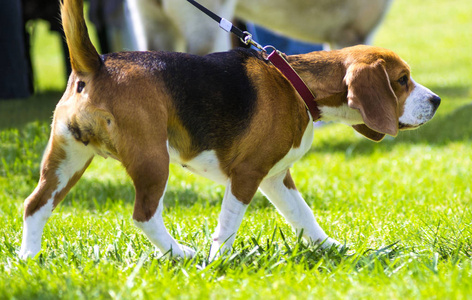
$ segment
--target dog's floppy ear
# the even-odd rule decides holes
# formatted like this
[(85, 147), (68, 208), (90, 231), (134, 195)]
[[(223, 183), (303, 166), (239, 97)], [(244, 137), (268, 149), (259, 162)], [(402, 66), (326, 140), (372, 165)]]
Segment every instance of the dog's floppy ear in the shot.
[(385, 134), (377, 132), (371, 129), (364, 124), (359, 124), (357, 125), (352, 125), (353, 128), (359, 133), (363, 135), (369, 139), (377, 142), (382, 140), (384, 138)]
[(348, 107), (359, 110), (366, 126), (358, 125), (354, 125), (354, 129), (368, 138), (377, 141), (381, 140), (385, 134), (396, 136), (398, 132), (398, 121), (399, 117), (398, 108), (398, 100), (393, 91), (384, 65), (386, 61), (379, 59), (372, 64), (360, 63), (353, 63), (348, 69), (344, 78), (345, 82), (348, 87)]
[(93, 74), (98, 70), (101, 64), (101, 61), (97, 51), (91, 42), (85, 22), (83, 8), (83, 0), (63, 0), (63, 4), (61, 0), (61, 12), (62, 22), (69, 50), (72, 69), (80, 74)]

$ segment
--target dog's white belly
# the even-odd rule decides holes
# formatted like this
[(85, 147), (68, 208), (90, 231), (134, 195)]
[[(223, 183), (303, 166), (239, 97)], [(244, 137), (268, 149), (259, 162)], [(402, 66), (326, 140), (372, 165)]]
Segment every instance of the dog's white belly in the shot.
[(183, 168), (187, 169), (191, 172), (209, 179), (214, 181), (220, 184), (226, 184), (228, 178), (222, 171), (219, 164), (219, 161), (214, 150), (204, 151), (194, 158), (190, 160), (186, 161), (182, 160), (178, 151), (170, 147), (169, 148), (170, 162), (172, 163), (181, 165)]
[[(214, 181), (220, 184), (227, 184), (228, 176), (224, 174), (221, 168), (217, 157), (215, 151), (212, 150), (204, 151), (191, 160), (183, 160), (180, 156), (179, 152), (172, 147), (168, 147), (169, 150), (170, 162), (174, 164), (178, 164), (195, 174), (199, 175)], [(302, 138), (300, 146), (296, 148), (292, 148), (285, 156), (272, 167), (266, 177), (266, 178), (271, 177), (285, 171), (291, 167), (293, 163), (301, 158), (310, 148), (313, 140), (314, 128), (312, 120), (310, 120)]]

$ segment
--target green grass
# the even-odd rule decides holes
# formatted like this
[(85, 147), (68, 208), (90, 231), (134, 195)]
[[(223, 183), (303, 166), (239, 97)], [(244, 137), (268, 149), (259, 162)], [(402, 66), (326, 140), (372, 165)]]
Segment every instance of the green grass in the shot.
[(51, 114), (65, 84), (57, 55), (59, 48), (58, 38), (46, 35), (44, 24), (36, 27), (35, 46), (38, 94), (26, 100), (0, 101), (0, 214), (3, 223), (0, 229), (0, 299), (110, 298), (123, 299), (198, 299), (202, 298), (271, 299), (472, 299), (472, 200), (469, 177), (472, 166), (472, 54), (471, 50), (472, 8), (468, 0), (442, 1), (396, 0), (374, 43), (397, 51), (411, 66), (415, 80), (437, 92), (444, 99), (437, 115), (430, 123), (415, 131), (401, 133), (397, 138), (376, 144), (355, 135), (350, 128), (335, 123), (317, 130), (311, 151), (293, 167), (294, 178), (321, 225), (331, 236), (350, 245), (348, 252), (321, 251), (300, 241), (264, 197), (257, 193), (246, 215), (235, 243), (234, 252), (213, 262), (206, 260), (224, 188), (173, 166), (166, 198), (165, 223), (176, 239), (200, 251), (194, 259), (173, 261), (163, 258), (134, 225), (131, 218), (134, 194), (131, 182), (120, 165), (112, 160), (96, 158), (79, 183), (56, 210), (45, 228), (41, 255), (25, 262), (17, 258), (22, 230), (22, 202), (36, 186), (42, 152), (47, 142)]

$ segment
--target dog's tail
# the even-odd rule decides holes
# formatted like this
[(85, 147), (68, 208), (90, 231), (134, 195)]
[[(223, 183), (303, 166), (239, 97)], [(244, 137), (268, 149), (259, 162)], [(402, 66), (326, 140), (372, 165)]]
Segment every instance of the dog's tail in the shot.
[(95, 72), (100, 68), (101, 62), (99, 54), (91, 42), (85, 22), (83, 8), (83, 0), (61, 0), (61, 10), (62, 22), (69, 50), (71, 64), (74, 71), (83, 75), (96, 73)]

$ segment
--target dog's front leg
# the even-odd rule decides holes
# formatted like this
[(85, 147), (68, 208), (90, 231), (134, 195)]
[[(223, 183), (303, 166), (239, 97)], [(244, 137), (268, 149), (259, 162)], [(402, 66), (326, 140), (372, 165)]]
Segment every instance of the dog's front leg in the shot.
[[(167, 230), (164, 224), (162, 216), (163, 206), (163, 200), (167, 183), (169, 171), (169, 157), (166, 148), (162, 149), (152, 149), (149, 151), (143, 151), (135, 160), (132, 164), (127, 166), (128, 172), (133, 180), (136, 191), (136, 195), (133, 219), (136, 226), (141, 229), (153, 244), (163, 253), (168, 253), (172, 256), (187, 257), (192, 257), (196, 252), (188, 247), (177, 243)], [(147, 156), (142, 153), (149, 153)]]
[(212, 260), (217, 256), (227, 251), (231, 250), (232, 246), (246, 210), (258, 188), (259, 184), (266, 173), (258, 171), (250, 170), (247, 166), (255, 166), (253, 162), (240, 165), (231, 172), (232, 175), (226, 186), (225, 194), (223, 200), (217, 227), (213, 236), (213, 242), (211, 246), (209, 259)]
[(327, 248), (336, 245), (341, 245), (337, 241), (329, 237), (319, 225), (316, 220), (312, 211), (296, 188), (288, 169), (287, 172), (266, 179), (261, 183), (260, 188), (263, 193), (293, 227), (298, 235), (303, 230), (303, 237), (310, 242), (321, 243), (323, 248)]
[(218, 224), (213, 235), (213, 242), (210, 251), (210, 260), (213, 260), (217, 255), (231, 250), (233, 244), (236, 236), (237, 231), (239, 228), (248, 205), (243, 203), (234, 196), (231, 191), (231, 181), (228, 181), (226, 188), (224, 197), (222, 202), (221, 211), (219, 215)]
[(53, 210), (65, 196), (70, 189), (74, 186), (90, 163), (93, 157), (93, 152), (90, 148), (72, 138), (71, 133), (63, 126), (57, 124), (56, 129), (54, 129), (45, 152), (41, 166), (40, 177), (39, 183), (33, 193), (24, 201), (24, 222), (23, 235), (21, 247), (19, 254), (20, 258), (25, 259), (29, 257), (33, 257), (41, 250), (41, 240), (44, 227)]

